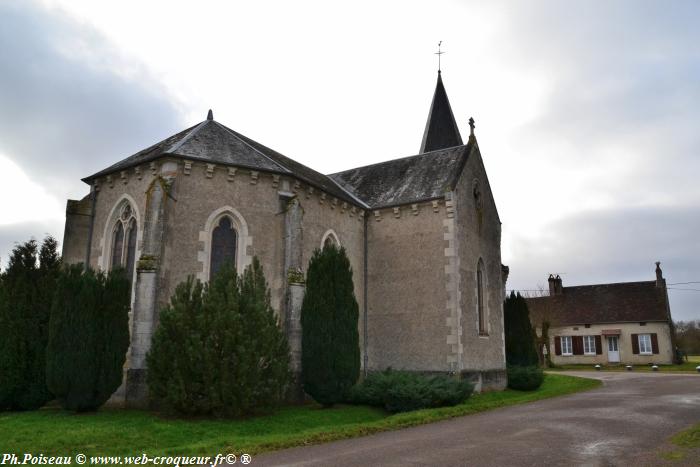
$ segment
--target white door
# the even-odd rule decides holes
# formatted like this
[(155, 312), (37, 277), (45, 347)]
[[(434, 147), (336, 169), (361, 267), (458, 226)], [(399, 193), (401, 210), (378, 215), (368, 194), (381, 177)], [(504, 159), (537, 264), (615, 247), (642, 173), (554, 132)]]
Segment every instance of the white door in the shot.
[(619, 363), (620, 359), (619, 355), (618, 336), (607, 336), (608, 346), (608, 359), (610, 363)]

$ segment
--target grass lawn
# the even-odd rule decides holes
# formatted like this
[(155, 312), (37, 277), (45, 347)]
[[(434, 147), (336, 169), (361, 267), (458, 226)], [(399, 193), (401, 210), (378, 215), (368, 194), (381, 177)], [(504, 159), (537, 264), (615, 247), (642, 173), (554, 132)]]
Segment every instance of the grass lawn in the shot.
[[(658, 372), (684, 372), (697, 373), (696, 367), (700, 364), (700, 356), (689, 356), (689, 361), (678, 365), (658, 365)], [(554, 368), (548, 368), (547, 371), (572, 370), (595, 370), (595, 364), (570, 364), (568, 365), (558, 365)], [(601, 365), (601, 371), (626, 371), (625, 364), (609, 364), (607, 365)], [(651, 364), (647, 365), (633, 365), (633, 371), (652, 371)]]
[(173, 455), (211, 455), (231, 453), (248, 453), (252, 455), (265, 451), (358, 436), (416, 425), (507, 406), (573, 393), (598, 387), (601, 383), (596, 380), (560, 375), (546, 375), (543, 385), (537, 391), (525, 392), (511, 390), (474, 395), (462, 405), (390, 415), (381, 410), (362, 406), (340, 406), (330, 409), (322, 409), (316, 405), (286, 407), (271, 415), (233, 420), (168, 419), (146, 411), (105, 409), (89, 414), (72, 414), (53, 407), (32, 412), (0, 414), (0, 452), (22, 454), (26, 453), (52, 455), (140, 455), (145, 452), (148, 456)]
[(700, 454), (700, 424), (696, 424), (688, 429), (682, 431), (672, 436), (669, 442), (679, 448), (672, 451), (661, 453), (662, 457), (669, 460), (685, 460), (690, 454), (694, 457)]

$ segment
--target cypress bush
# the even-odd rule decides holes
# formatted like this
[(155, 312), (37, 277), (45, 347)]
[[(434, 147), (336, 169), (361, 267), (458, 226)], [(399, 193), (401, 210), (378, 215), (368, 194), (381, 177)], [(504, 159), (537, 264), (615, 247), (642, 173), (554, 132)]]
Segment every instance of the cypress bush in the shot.
[(526, 300), (518, 293), (511, 292), (510, 296), (504, 301), (504, 324), (506, 356), (506, 362), (508, 365), (529, 366), (538, 366), (539, 360), (535, 346), (535, 336), (530, 322), (528, 306)]
[(31, 410), (39, 408), (53, 398), (46, 385), (45, 371), (46, 363), (46, 352), (51, 301), (60, 269), (60, 259), (57, 252), (57, 241), (51, 237), (46, 237), (39, 251), (36, 241), (31, 240), (14, 248), (10, 258), (6, 272), (0, 276), (0, 410)]
[(66, 268), (59, 278), (56, 293), (52, 304), (47, 355), (47, 382), (50, 389), (65, 409), (77, 411), (87, 411), (96, 410), (108, 400), (122, 382), (123, 367), (129, 344), (128, 316), (130, 297), (130, 282), (123, 269), (114, 270), (109, 275), (89, 269), (84, 270), (82, 265), (73, 265)]
[(151, 348), (147, 357), (149, 394), (154, 403), (167, 411), (187, 415), (211, 415), (231, 417), (270, 410), (282, 401), (289, 379), (289, 352), (285, 336), (280, 328), (270, 301), (270, 294), (260, 262), (256, 257), (240, 278), (230, 264), (223, 266), (207, 286), (190, 278), (178, 285), (170, 303), (160, 314), (160, 323), (154, 335)]
[(459, 380), (445, 376), (428, 376), (402, 371), (396, 371), (388, 369), (386, 371), (372, 374), (351, 389), (349, 399), (350, 403), (382, 407), (388, 411), (394, 413), (430, 408), (456, 405), (466, 400), (471, 394), (474, 386), (466, 380)]
[(360, 369), (360, 357), (358, 323), (359, 312), (357, 302), (355, 298), (351, 266), (343, 247), (339, 249), (333, 244), (328, 244), (321, 250), (316, 250), (310, 261), (307, 274), (306, 291), (301, 310), (302, 338), (302, 380), (304, 391), (315, 400), (325, 406), (330, 406), (345, 399), (348, 391), (358, 380)]

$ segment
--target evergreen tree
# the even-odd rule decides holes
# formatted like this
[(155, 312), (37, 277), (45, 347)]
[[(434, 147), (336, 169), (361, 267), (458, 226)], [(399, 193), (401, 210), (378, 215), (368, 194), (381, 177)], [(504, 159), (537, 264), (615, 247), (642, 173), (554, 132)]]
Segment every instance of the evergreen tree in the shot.
[(539, 362), (535, 346), (534, 333), (530, 322), (528, 306), (526, 300), (518, 293), (511, 292), (510, 296), (504, 301), (504, 323), (506, 355), (506, 362), (508, 365), (527, 366), (537, 366)]
[(260, 262), (256, 257), (240, 278), (230, 264), (224, 265), (206, 287), (191, 278), (178, 286), (171, 302), (160, 314), (160, 324), (154, 335), (148, 358), (148, 381), (150, 398), (167, 410), (184, 414), (236, 416), (268, 410), (280, 403), (289, 380), (289, 353), (287, 343), (270, 303), (270, 294)]
[(123, 269), (113, 270), (109, 275), (89, 269), (83, 270), (82, 265), (71, 265), (60, 275), (52, 306), (47, 354), (47, 384), (64, 408), (69, 410), (84, 411), (96, 410), (107, 401), (121, 383), (125, 358), (129, 343), (128, 315), (130, 298), (130, 284)]
[(45, 381), (46, 349), (48, 338), (48, 325), (51, 302), (60, 268), (60, 259), (57, 252), (57, 241), (51, 237), (46, 237), (38, 254), (39, 266), (37, 267), (37, 243), (33, 240), (17, 246), (13, 251), (6, 271), (3, 275), (0, 293), (0, 409), (21, 410), (30, 410), (39, 408), (52, 398)]
[(309, 264), (307, 275), (306, 290), (301, 312), (302, 334), (302, 381), (305, 392), (325, 406), (330, 406), (345, 399), (349, 388), (357, 382), (360, 369), (360, 357), (358, 324), (359, 312), (357, 302), (355, 298), (351, 267), (344, 248), (339, 249), (333, 244), (328, 244), (321, 250), (316, 250)]
[(246, 268), (240, 282), (240, 311), (243, 327), (243, 337), (246, 342), (245, 346), (255, 350), (243, 354), (242, 367), (250, 369), (246, 373), (246, 378), (254, 389), (250, 392), (248, 405), (256, 407), (279, 403), (284, 396), (290, 378), (289, 363), (289, 349), (285, 335), (282, 330), (271, 304), (270, 292), (262, 268), (256, 256), (250, 266)]

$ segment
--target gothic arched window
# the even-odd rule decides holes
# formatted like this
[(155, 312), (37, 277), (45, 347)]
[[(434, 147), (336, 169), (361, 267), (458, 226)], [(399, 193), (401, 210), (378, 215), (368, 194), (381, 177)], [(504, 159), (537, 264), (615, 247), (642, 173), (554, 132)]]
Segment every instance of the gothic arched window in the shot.
[(114, 269), (120, 267), (125, 267), (128, 277), (133, 277), (135, 261), (137, 230), (137, 223), (130, 204), (127, 202), (122, 207), (118, 218), (115, 222), (112, 235), (112, 244), (110, 269)]
[(478, 331), (479, 335), (487, 335), (486, 316), (486, 311), (484, 301), (485, 297), (484, 290), (484, 282), (483, 263), (480, 259), (477, 266), (477, 303), (478, 325)]
[(236, 267), (236, 255), (237, 233), (233, 226), (231, 218), (227, 216), (222, 216), (217, 225), (212, 232), (210, 263), (210, 278), (214, 276), (221, 268), (227, 261)]
[(340, 242), (336, 233), (332, 229), (328, 229), (324, 234), (322, 238), (321, 245), (322, 249), (328, 246), (333, 245), (339, 248), (341, 247)]

